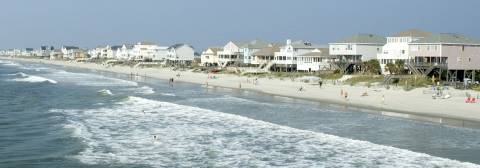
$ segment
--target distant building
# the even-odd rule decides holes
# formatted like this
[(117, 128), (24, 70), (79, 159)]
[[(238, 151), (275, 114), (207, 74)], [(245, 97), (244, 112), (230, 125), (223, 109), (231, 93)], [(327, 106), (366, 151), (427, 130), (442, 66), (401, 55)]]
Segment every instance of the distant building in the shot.
[(265, 65), (270, 63), (273, 62), (275, 56), (275, 52), (279, 52), (280, 50), (280, 45), (274, 44), (269, 44), (269, 46), (261, 48), (261, 49), (254, 51), (256, 52), (251, 53), (252, 58), (251, 60), (251, 64), (260, 66), (265, 64)]
[(330, 55), (329, 50), (329, 48), (318, 48), (308, 53), (302, 54), (298, 56), (297, 61), (297, 69), (298, 71), (311, 72), (315, 72), (325, 70), (325, 71), (329, 71), (334, 70), (334, 66), (333, 68), (331, 64), (338, 60), (338, 58), (339, 57)]
[(75, 51), (76, 53), (78, 49), (79, 51), (79, 47), (73, 46), (62, 46), (61, 50), (63, 54), (63, 59), (69, 59), (71, 60), (75, 59)]
[(51, 51), (49, 55), (49, 58), (52, 60), (62, 60), (63, 58), (63, 53), (61, 49), (55, 49)]
[(212, 47), (208, 48), (204, 51), (202, 53), (200, 57), (201, 57), (201, 65), (204, 66), (217, 66), (219, 65), (218, 52), (223, 50), (223, 48), (219, 47)]
[(275, 52), (275, 56), (273, 62), (274, 64), (275, 62), (275, 69), (278, 71), (295, 71), (297, 68), (297, 60), (298, 56), (308, 53), (309, 53), (316, 49), (323, 48), (327, 48), (326, 46), (322, 46), (310, 43), (311, 42), (301, 41), (303, 40), (293, 42), (289, 39), (288, 39), (285, 46), (280, 47), (280, 52)]
[(139, 42), (133, 46), (133, 52), (132, 59), (138, 61), (149, 60), (147, 59), (152, 60), (154, 59), (156, 54), (158, 54), (157, 51), (158, 51), (158, 47), (156, 44), (149, 42)]
[(176, 44), (174, 45), (173, 45), (168, 48), (167, 59), (170, 64), (174, 64), (189, 65), (194, 61), (194, 53), (195, 53), (194, 49), (191, 45), (183, 44)]
[(376, 55), (378, 60), (379, 60), (381, 68), (383, 74), (387, 74), (391, 73), (386, 68), (387, 63), (394, 63), (399, 60), (407, 62), (412, 58), (409, 53), (409, 43), (428, 37), (432, 35), (432, 33), (417, 29), (410, 29), (396, 34), (390, 37), (387, 37), (387, 42), (382, 48), (382, 52)]
[(133, 59), (133, 55), (134, 57), (133, 51), (134, 45), (128, 44), (123, 44), (122, 47), (117, 49), (117, 54), (116, 52), (117, 58), (117, 59), (122, 60), (129, 60)]
[(480, 41), (463, 35), (451, 33), (442, 33), (436, 34), (436, 33), (427, 37), (416, 40), (409, 43), (409, 58), (408, 65), (410, 69), (424, 75), (440, 76), (444, 72), (448, 72), (446, 78), (450, 81), (462, 81), (466, 78), (473, 80), (475, 80), (475, 71), (480, 70)]
[(335, 56), (339, 59), (339, 61), (354, 62), (369, 61), (367, 60), (377, 59), (377, 54), (381, 53), (383, 47), (386, 43), (386, 38), (384, 37), (372, 34), (357, 34), (333, 43), (329, 43), (329, 51), (330, 55)]
[(238, 64), (243, 63), (244, 59), (244, 55), (242, 48), (248, 43), (243, 42), (239, 42), (229, 41), (223, 48), (223, 50), (217, 52), (218, 58), (218, 62), (220, 66), (226, 66), (230, 64)]

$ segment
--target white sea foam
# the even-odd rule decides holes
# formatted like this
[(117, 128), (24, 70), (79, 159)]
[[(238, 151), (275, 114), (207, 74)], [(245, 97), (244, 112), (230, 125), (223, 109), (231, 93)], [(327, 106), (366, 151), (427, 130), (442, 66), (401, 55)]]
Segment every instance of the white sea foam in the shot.
[(160, 93), (161, 95), (166, 96), (172, 96), (170, 97), (176, 96), (174, 93)]
[(125, 80), (114, 78), (107, 77), (100, 75), (85, 73), (77, 73), (62, 71), (58, 71), (50, 75), (60, 79), (61, 77), (62, 81), (69, 82), (71, 82), (77, 85), (84, 86), (103, 86), (105, 87), (110, 86), (138, 86), (138, 83), (136, 82)]
[(39, 76), (29, 75), (22, 72), (18, 73), (16, 73), (17, 78), (11, 80), (11, 81), (22, 82), (38, 83), (42, 82), (46, 82), (54, 84), (58, 83), (57, 81), (43, 77)]
[[(108, 108), (68, 110), (51, 110), (67, 114), (69, 123), (64, 126), (68, 130), (72, 130), (72, 136), (81, 138), (87, 147), (75, 157), (84, 163), (93, 164), (103, 163), (146, 164), (153, 167), (316, 167), (478, 167), (478, 165), (442, 158), (391, 147), (373, 144), (368, 142), (348, 139), (326, 134), (296, 129), (234, 115), (193, 107), (135, 97), (130, 97), (126, 100), (118, 103)], [(158, 139), (153, 139), (154, 134)]]
[(98, 93), (102, 95), (113, 95), (113, 94), (110, 90), (106, 89), (101, 89), (103, 90), (99, 90)]
[(147, 95), (149, 94), (153, 94), (156, 92), (153, 90), (154, 89), (148, 86), (141, 86), (143, 87), (135, 88), (135, 93), (139, 94), (143, 94)]

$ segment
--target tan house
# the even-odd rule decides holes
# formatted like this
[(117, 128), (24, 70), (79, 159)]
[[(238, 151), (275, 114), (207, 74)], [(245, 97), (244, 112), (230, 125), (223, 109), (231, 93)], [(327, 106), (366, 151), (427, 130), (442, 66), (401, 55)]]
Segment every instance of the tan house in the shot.
[(218, 52), (223, 50), (223, 48), (219, 47), (211, 47), (202, 52), (201, 57), (201, 65), (204, 66), (218, 66), (219, 64), (219, 58), (217, 54)]

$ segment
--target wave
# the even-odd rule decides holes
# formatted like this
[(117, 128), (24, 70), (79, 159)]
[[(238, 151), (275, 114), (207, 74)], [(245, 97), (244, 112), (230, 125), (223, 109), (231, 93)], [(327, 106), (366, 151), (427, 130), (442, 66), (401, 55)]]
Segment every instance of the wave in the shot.
[(478, 167), (478, 165), (447, 159), (387, 146), (379, 145), (364, 141), (353, 140), (327, 134), (302, 130), (251, 119), (236, 115), (223, 113), (210, 110), (135, 97), (128, 98), (109, 107), (94, 109), (59, 109), (51, 110), (66, 114), (68, 122), (64, 127), (72, 132), (73, 137), (81, 138), (87, 147), (75, 157), (84, 163), (91, 164), (117, 163), (149, 165), (153, 167), (249, 167)]
[(101, 95), (113, 95), (113, 94), (110, 90), (106, 89), (103, 89), (96, 92), (99, 93)]
[(143, 86), (139, 88), (135, 88), (135, 93), (140, 94), (144, 94), (146, 95), (153, 94), (156, 92), (153, 90), (154, 89), (148, 86)]
[(57, 71), (50, 75), (55, 77), (60, 79), (61, 77), (62, 81), (71, 82), (77, 85), (84, 86), (101, 86), (105, 87), (110, 86), (138, 86), (138, 83), (136, 82), (125, 80), (115, 78), (111, 78), (100, 75), (85, 73), (76, 73), (64, 71)]
[(173, 93), (159, 93), (164, 96), (168, 96), (172, 97), (177, 96)]
[(37, 83), (46, 82), (54, 84), (58, 83), (57, 81), (43, 77), (39, 76), (29, 75), (22, 72), (21, 72), (14, 74), (17, 78), (10, 80), (13, 81), (20, 82), (24, 82)]

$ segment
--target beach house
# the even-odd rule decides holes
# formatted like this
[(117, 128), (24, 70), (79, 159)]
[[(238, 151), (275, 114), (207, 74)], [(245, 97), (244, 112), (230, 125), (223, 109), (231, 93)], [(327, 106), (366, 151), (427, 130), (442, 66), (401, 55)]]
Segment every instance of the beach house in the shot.
[(156, 51), (158, 46), (156, 44), (149, 42), (139, 42), (133, 46), (132, 57), (132, 59), (138, 61), (151, 60), (155, 57)]
[(168, 56), (169, 48), (168, 46), (156, 46), (154, 49), (154, 54), (153, 61), (160, 62), (164, 62), (166, 61)]
[(243, 55), (244, 54), (242, 48), (247, 44), (244, 42), (239, 42), (229, 41), (223, 48), (223, 50), (217, 52), (218, 57), (218, 61), (219, 65), (220, 66), (224, 67), (231, 64), (239, 64), (243, 63), (244, 60)]
[(435, 33), (423, 38), (413, 41), (409, 43), (409, 54), (410, 58), (408, 66), (414, 73), (423, 74), (421, 75), (439, 76), (447, 72), (445, 78), (449, 81), (462, 81), (466, 78), (476, 82), (475, 74), (480, 68), (480, 41), (463, 35), (451, 33)]
[(119, 49), (123, 46), (119, 45), (114, 45), (112, 46), (107, 46), (106, 57), (106, 58), (111, 59), (118, 59), (119, 52), (118, 54)]
[(297, 70), (299, 71), (308, 72), (329, 71), (334, 70), (335, 67), (332, 64), (336, 62), (339, 58), (337, 56), (333, 56), (329, 54), (329, 48), (317, 48), (308, 53), (302, 54), (297, 57)]
[(51, 60), (59, 60), (63, 59), (63, 53), (61, 49), (56, 49), (52, 50), (49, 54), (50, 61)]
[(413, 58), (409, 55), (409, 48), (410, 50), (409, 44), (412, 42), (432, 35), (432, 33), (417, 29), (411, 29), (397, 33), (393, 36), (387, 37), (387, 42), (382, 48), (382, 53), (377, 54), (377, 58), (380, 64), (382, 73), (385, 74), (391, 74), (385, 66), (389, 63), (394, 63), (400, 59), (406, 63)]
[(333, 43), (329, 43), (329, 51), (332, 56), (336, 56), (340, 61), (352, 62), (356, 62), (367, 61), (373, 59), (377, 59), (377, 54), (381, 52), (382, 48), (386, 43), (386, 38), (384, 37), (372, 34), (357, 34), (350, 36)]
[(274, 59), (275, 55), (275, 52), (279, 52), (280, 50), (280, 45), (274, 44), (270, 44), (269, 46), (265, 47), (262, 48), (256, 51), (251, 54), (252, 56), (251, 64), (255, 65), (259, 65), (271, 63)]
[(133, 59), (133, 51), (134, 45), (128, 44), (124, 44), (119, 48), (117, 50), (117, 54), (116, 52), (117, 58), (117, 59), (122, 60), (128, 60)]
[(223, 50), (223, 48), (219, 47), (210, 47), (203, 51), (200, 57), (200, 62), (202, 66), (217, 66), (219, 65), (218, 52)]
[(190, 45), (186, 44), (175, 44), (169, 47), (168, 46), (167, 61), (168, 64), (179, 65), (190, 65), (194, 60), (195, 56), (195, 52), (194, 48)]
[(326, 46), (322, 46), (305, 41), (301, 40), (293, 42), (289, 39), (286, 39), (286, 44), (280, 47), (280, 51), (274, 53), (274, 58), (273, 63), (275, 64), (273, 68), (277, 71), (293, 71), (297, 70), (297, 60), (298, 56), (308, 53), (309, 53), (316, 49), (323, 48), (327, 48)]
[(75, 57), (75, 52), (78, 52), (79, 48), (80, 47), (72, 46), (63, 46), (62, 45), (61, 50), (63, 54), (63, 59), (69, 59), (73, 60)]
[(242, 46), (240, 46), (240, 52), (243, 52), (243, 64), (252, 64), (253, 56), (252, 54), (262, 49), (267, 48), (270, 44), (262, 40), (257, 39), (252, 41), (251, 41), (248, 43), (247, 43)]

